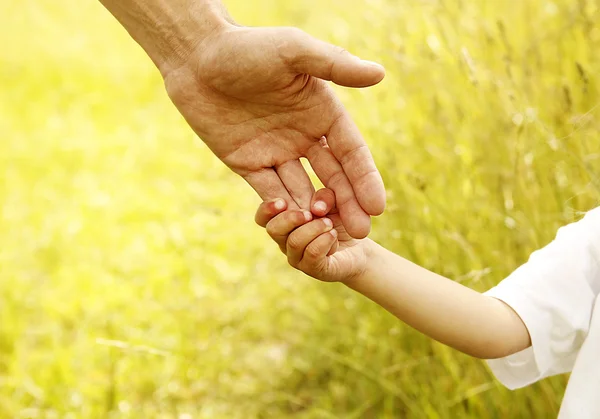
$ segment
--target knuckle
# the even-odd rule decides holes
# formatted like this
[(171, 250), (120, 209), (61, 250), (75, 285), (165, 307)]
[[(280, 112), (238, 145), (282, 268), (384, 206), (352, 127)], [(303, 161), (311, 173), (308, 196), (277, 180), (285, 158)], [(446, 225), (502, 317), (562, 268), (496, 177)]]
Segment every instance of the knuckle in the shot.
[(302, 245), (299, 240), (299, 239), (296, 238), (296, 236), (289, 236), (287, 242), (287, 248), (293, 250), (299, 250), (302, 246)]
[(349, 166), (350, 167), (359, 172), (361, 168), (361, 164), (370, 154), (369, 148), (365, 143), (355, 148), (346, 152), (340, 159), (340, 163), (345, 167)]
[(272, 225), (274, 224), (268, 223), (266, 226), (266, 230), (269, 235), (271, 238), (275, 238), (277, 236), (277, 232), (275, 230), (275, 226)]
[(302, 50), (301, 45), (306, 41), (307, 33), (300, 29), (293, 27), (285, 28), (285, 32), (281, 32), (281, 36), (277, 37), (277, 52), (282, 62), (289, 67), (293, 66), (301, 56)]
[(319, 257), (321, 253), (319, 248), (316, 246), (309, 246), (306, 250), (306, 255), (312, 259), (315, 259)]
[(295, 224), (297, 219), (298, 219), (299, 215), (297, 210), (292, 210), (282, 214), (282, 223), (286, 225), (290, 225)]
[(345, 185), (347, 179), (345, 174), (342, 169), (339, 169), (332, 175), (327, 186), (331, 189), (334, 190), (344, 185)]

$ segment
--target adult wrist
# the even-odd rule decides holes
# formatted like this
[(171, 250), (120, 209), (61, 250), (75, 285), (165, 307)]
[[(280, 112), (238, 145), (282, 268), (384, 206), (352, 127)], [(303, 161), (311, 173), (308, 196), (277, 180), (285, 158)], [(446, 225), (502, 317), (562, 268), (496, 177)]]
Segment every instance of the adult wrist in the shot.
[(235, 25), (220, 0), (99, 0), (107, 8), (146, 52), (164, 77), (171, 71), (184, 65), (201, 44), (210, 37)]
[(237, 26), (223, 8), (210, 2), (192, 2), (185, 18), (172, 20), (166, 24), (160, 40), (155, 42), (156, 47), (152, 54), (148, 52), (164, 79), (172, 71), (184, 65), (203, 43), (222, 32)]

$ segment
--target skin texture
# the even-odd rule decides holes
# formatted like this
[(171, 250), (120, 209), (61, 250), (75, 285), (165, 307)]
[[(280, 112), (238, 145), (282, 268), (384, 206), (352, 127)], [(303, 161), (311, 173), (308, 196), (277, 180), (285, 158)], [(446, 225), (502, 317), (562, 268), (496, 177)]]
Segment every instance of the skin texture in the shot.
[[(323, 190), (316, 193), (312, 204), (313, 214), (306, 216), (300, 211), (286, 209), (284, 200), (264, 202), (257, 211), (256, 220), (268, 233), (286, 255), (290, 265), (315, 278), (327, 282), (341, 282), (380, 305), (407, 324), (434, 339), (474, 357), (490, 359), (504, 357), (531, 346), (530, 336), (524, 323), (510, 307), (499, 300), (481, 294), (462, 285), (427, 270), (386, 250), (369, 239), (354, 239), (346, 233), (333, 204), (332, 191)], [(316, 201), (324, 204), (314, 213)]]
[[(366, 237), (370, 228), (370, 216), (383, 212), (385, 198), (383, 184), (370, 153), (355, 124), (324, 79), (340, 79), (348, 84), (360, 86), (378, 82), (383, 75), (375, 65), (365, 77), (358, 77), (350, 70), (345, 72), (344, 63), (336, 64), (331, 57), (329, 63), (317, 64), (322, 44), (300, 31), (289, 28), (234, 28), (210, 38), (200, 46), (202, 58), (169, 73), (165, 81), (169, 95), (188, 123), (222, 161), (251, 185), (263, 199), (282, 198), (293, 207), (308, 209), (314, 189), (299, 159), (305, 156), (322, 182), (335, 192), (341, 219), (354, 237)], [(341, 52), (350, 67), (355, 58)], [(305, 71), (319, 75), (323, 79), (308, 75)]]
[(335, 197), (333, 191), (325, 188), (315, 192), (311, 202), (311, 211), (300, 211), (287, 208), (284, 200), (279, 199), (263, 202), (259, 207), (256, 213), (255, 220), (260, 226), (265, 227), (267, 232), (287, 257), (290, 265), (312, 277), (325, 282), (340, 282), (349, 283), (363, 275), (368, 265), (368, 259), (374, 244), (370, 239), (355, 239), (348, 234), (341, 220), (335, 204)]
[(299, 159), (306, 158), (322, 182), (335, 193), (339, 217), (350, 236), (363, 238), (370, 232), (370, 216), (382, 214), (385, 206), (385, 189), (370, 152), (356, 125), (333, 92), (327, 81), (350, 87), (365, 87), (379, 83), (384, 77), (384, 69), (377, 64), (361, 60), (342, 49), (320, 41), (296, 28), (246, 28), (235, 25), (218, 1), (160, 0), (101, 0), (147, 52), (162, 73), (169, 97), (188, 123), (218, 158), (250, 184), (264, 201), (282, 197), (291, 208), (308, 209), (314, 189)]
[[(248, 182), (267, 203), (260, 206), (256, 217), (287, 256), (291, 265), (322, 281), (344, 283), (381, 305), (411, 326), (440, 341), (474, 356), (483, 357), (504, 356), (531, 345), (527, 329), (516, 313), (499, 301), (482, 295), (417, 266), (387, 251), (366, 238), (370, 228), (370, 215), (382, 214), (385, 204), (385, 189), (370, 153), (356, 126), (326, 81), (349, 87), (365, 87), (379, 83), (384, 77), (383, 67), (363, 61), (343, 50), (315, 39), (295, 28), (246, 28), (235, 26), (218, 0), (101, 0), (149, 55), (163, 76), (168, 95), (192, 128), (224, 163)], [(300, 162), (305, 157), (329, 191), (321, 191), (313, 198), (314, 189)]]

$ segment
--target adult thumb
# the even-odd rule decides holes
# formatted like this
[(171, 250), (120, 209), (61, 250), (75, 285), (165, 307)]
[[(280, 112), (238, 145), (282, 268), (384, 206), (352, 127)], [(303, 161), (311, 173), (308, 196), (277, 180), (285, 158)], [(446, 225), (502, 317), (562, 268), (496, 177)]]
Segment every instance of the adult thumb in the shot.
[(363, 60), (353, 55), (344, 49), (319, 40), (300, 30), (293, 28), (290, 32), (290, 42), (286, 42), (282, 55), (293, 71), (299, 73), (308, 74), (315, 77), (333, 82), (339, 85), (349, 87), (365, 87), (374, 85), (380, 82), (385, 76), (385, 71), (384, 67), (374, 62)]

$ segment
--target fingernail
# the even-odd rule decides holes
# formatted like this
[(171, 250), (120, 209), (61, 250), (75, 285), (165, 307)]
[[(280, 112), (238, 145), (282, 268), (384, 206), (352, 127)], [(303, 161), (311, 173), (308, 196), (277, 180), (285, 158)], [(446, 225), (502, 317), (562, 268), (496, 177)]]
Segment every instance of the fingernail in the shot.
[(303, 211), (304, 217), (306, 221), (310, 221), (312, 218), (312, 213), (308, 211)]
[(273, 205), (277, 211), (280, 211), (285, 208), (285, 202), (283, 199), (279, 199), (277, 200), (276, 200), (274, 205)]
[(326, 203), (322, 201), (317, 201), (313, 206), (313, 207), (315, 211), (319, 211), (321, 212), (326, 211), (327, 207)]
[(337, 238), (338, 235), (337, 230), (333, 229), (328, 232), (335, 238)]
[(323, 218), (323, 221), (325, 225), (329, 228), (332, 228), (333, 226), (333, 225), (332, 221), (328, 218)]
[(374, 67), (377, 67), (383, 69), (384, 67), (380, 64), (372, 61), (366, 60), (361, 60), (363, 64)]

